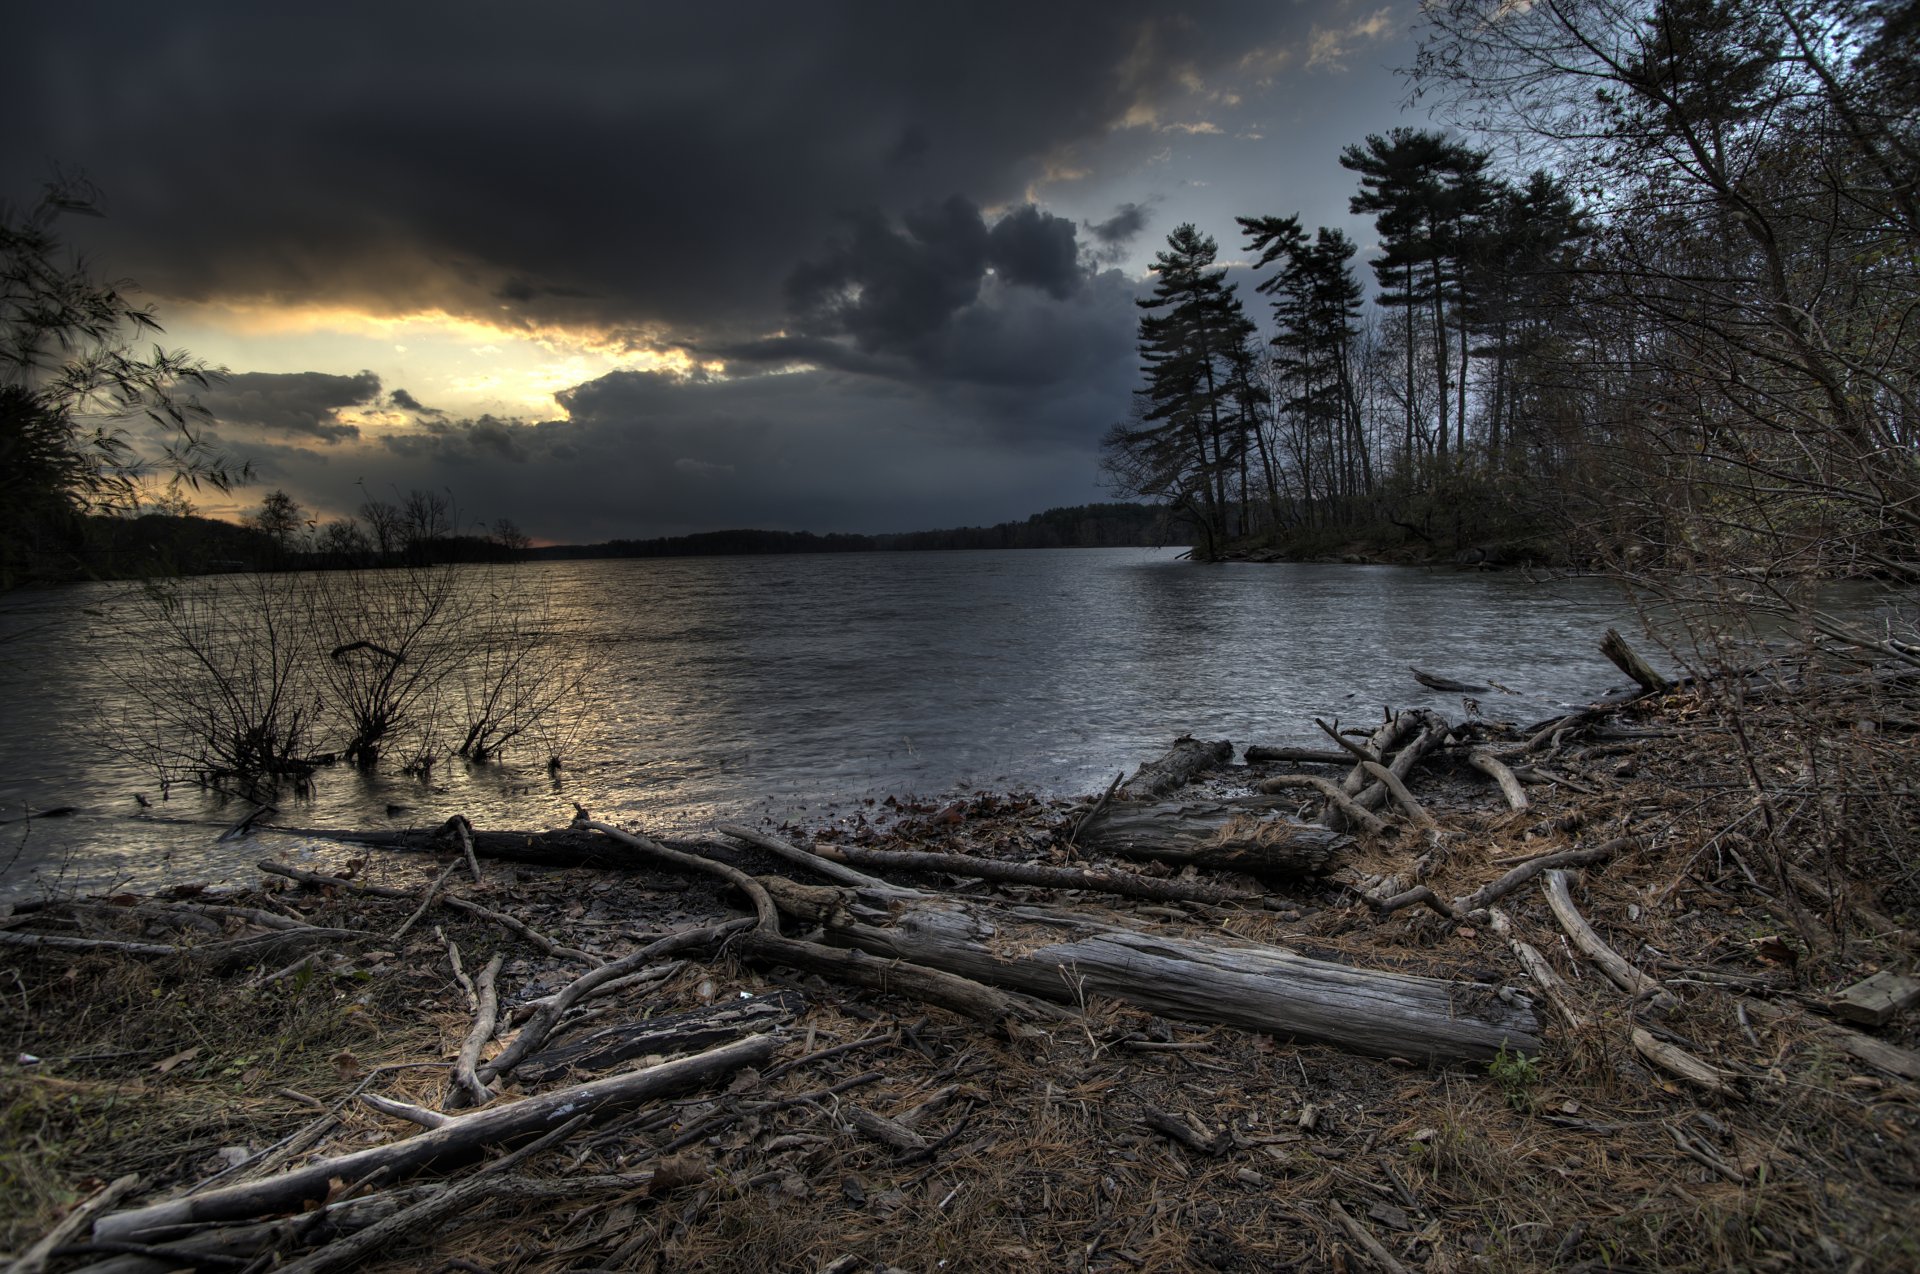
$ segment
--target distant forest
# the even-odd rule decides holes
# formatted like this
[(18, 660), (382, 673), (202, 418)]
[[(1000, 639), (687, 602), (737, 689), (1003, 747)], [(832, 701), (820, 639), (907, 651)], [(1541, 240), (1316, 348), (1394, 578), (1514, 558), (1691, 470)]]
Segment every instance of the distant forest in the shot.
[(739, 529), (647, 540), (618, 540), (586, 546), (554, 546), (531, 550), (527, 556), (540, 559), (619, 557), (671, 557), (717, 555), (949, 550), (1113, 547), (1186, 545), (1189, 529), (1171, 525), (1167, 512), (1158, 506), (1135, 503), (1107, 503), (1049, 509), (1025, 519), (987, 526), (873, 535), (825, 534)]
[(70, 520), (59, 539), (40, 543), (47, 552), (33, 577), (38, 580), (189, 575), (249, 570), (345, 569), (422, 564), (775, 554), (1187, 545), (1189, 529), (1172, 525), (1165, 510), (1148, 504), (1108, 503), (1050, 509), (1025, 519), (988, 526), (867, 535), (737, 529), (669, 538), (535, 547), (504, 519), (485, 534), (454, 534), (437, 497), (422, 495), (396, 506), (375, 505), (358, 517), (308, 527), (297, 506), (276, 491), (244, 525), (179, 513), (148, 513), (133, 517), (94, 515)]

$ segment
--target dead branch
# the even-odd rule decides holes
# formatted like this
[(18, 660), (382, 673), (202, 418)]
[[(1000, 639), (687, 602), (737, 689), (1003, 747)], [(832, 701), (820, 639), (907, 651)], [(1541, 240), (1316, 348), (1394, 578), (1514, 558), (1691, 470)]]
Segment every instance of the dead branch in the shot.
[(396, 1142), (312, 1163), (267, 1180), (243, 1183), (103, 1217), (94, 1224), (93, 1235), (98, 1240), (139, 1242), (177, 1227), (246, 1219), (268, 1213), (294, 1210), (327, 1197), (331, 1179), (360, 1180), (378, 1169), (395, 1178), (432, 1166), (470, 1159), (485, 1148), (540, 1133), (577, 1116), (591, 1116), (715, 1080), (743, 1067), (764, 1065), (778, 1044), (774, 1036), (753, 1036), (706, 1052), (636, 1071), (544, 1093), (456, 1119), (447, 1126)]
[(1569, 888), (1572, 873), (1562, 870), (1547, 870), (1542, 884), (1550, 908), (1573, 945), (1600, 967), (1607, 977), (1628, 994), (1636, 998), (1646, 997), (1652, 1006), (1663, 1010), (1673, 1007), (1675, 1000), (1660, 984), (1614, 951), (1583, 917), (1572, 900)]
[(1523, 787), (1511, 769), (1488, 751), (1477, 749), (1469, 753), (1468, 760), (1471, 766), (1492, 778), (1496, 783), (1511, 809), (1515, 811), (1523, 811), (1529, 808), (1529, 799)]

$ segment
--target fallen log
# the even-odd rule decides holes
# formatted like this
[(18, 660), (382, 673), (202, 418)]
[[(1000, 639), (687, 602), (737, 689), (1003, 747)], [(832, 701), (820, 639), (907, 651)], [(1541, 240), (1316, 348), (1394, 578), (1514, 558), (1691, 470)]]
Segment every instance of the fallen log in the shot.
[(1192, 783), (1200, 774), (1231, 761), (1234, 749), (1229, 741), (1207, 742), (1183, 736), (1177, 739), (1166, 754), (1142, 765), (1122, 788), (1123, 793), (1134, 800), (1153, 801), (1161, 799)]
[(1176, 1019), (1229, 1024), (1370, 1054), (1443, 1062), (1492, 1058), (1501, 1048), (1538, 1051), (1537, 1019), (1523, 996), (1500, 988), (1361, 969), (1307, 958), (1279, 947), (1218, 939), (1200, 940), (1132, 929), (1102, 919), (1049, 909), (948, 898), (910, 898), (762, 878), (781, 910), (820, 924), (829, 939), (878, 956), (910, 961), (1059, 1002), (1082, 1003), (1088, 995), (1109, 996)]
[(1292, 876), (1325, 873), (1351, 843), (1351, 838), (1326, 829), (1270, 817), (1283, 802), (1271, 799), (1245, 798), (1237, 800), (1113, 804), (1082, 826), (1079, 839), (1081, 846), (1121, 857), (1184, 863), (1263, 876)]
[(748, 1066), (764, 1065), (779, 1042), (769, 1035), (761, 1035), (652, 1067), (530, 1097), (453, 1120), (446, 1125), (399, 1141), (312, 1163), (278, 1176), (111, 1214), (94, 1222), (93, 1239), (108, 1242), (163, 1241), (174, 1228), (246, 1220), (326, 1200), (333, 1179), (355, 1182), (379, 1169), (396, 1178), (433, 1166), (473, 1159), (488, 1147), (543, 1133), (576, 1117), (593, 1115), (713, 1081)]
[(1601, 653), (1648, 694), (1662, 694), (1672, 687), (1672, 683), (1649, 665), (1614, 628), (1607, 628), (1599, 647)]
[(1425, 672), (1415, 667), (1409, 667), (1415, 680), (1427, 688), (1444, 693), (1477, 694), (1490, 692), (1493, 687), (1486, 685), (1467, 683)]
[(1247, 748), (1244, 755), (1248, 764), (1273, 763), (1337, 765), (1350, 765), (1353, 758), (1345, 751), (1294, 747), (1254, 745)]
[[(874, 850), (820, 842), (811, 852), (830, 863), (921, 872), (934, 872), (974, 878), (1059, 889), (1081, 890), (1156, 901), (1189, 901), (1216, 903), (1259, 897), (1246, 892), (1204, 882), (1151, 877), (1118, 870), (1069, 868), (1030, 863), (1009, 862), (957, 853)], [(892, 889), (884, 882), (876, 882), (884, 889)]]
[[(591, 818), (582, 810), (576, 826), (588, 828), (661, 861), (726, 880), (747, 894), (755, 910), (755, 927), (739, 937), (736, 949), (741, 955), (832, 976), (884, 991), (911, 995), (993, 1025), (1030, 1018), (1056, 1019), (1063, 1016), (1053, 1005), (1025, 996), (1012, 994), (944, 970), (882, 960), (862, 951), (840, 949), (781, 935), (778, 909), (766, 886), (768, 882), (792, 883), (773, 877), (756, 879), (732, 865), (666, 847), (646, 837)], [(899, 892), (890, 888), (874, 896), (902, 897)]]
[[(545, 866), (606, 868), (633, 867), (633, 858), (593, 833), (571, 828), (535, 832), (470, 830), (471, 848), (477, 857)], [(255, 832), (319, 839), (394, 851), (464, 853), (466, 846), (449, 823), (433, 829), (359, 830), (280, 826), (258, 826)]]

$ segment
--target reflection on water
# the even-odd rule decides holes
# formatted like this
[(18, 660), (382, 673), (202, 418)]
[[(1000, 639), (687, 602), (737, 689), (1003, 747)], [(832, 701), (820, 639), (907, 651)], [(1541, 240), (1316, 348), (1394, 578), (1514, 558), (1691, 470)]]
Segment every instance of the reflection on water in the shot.
[[(1459, 718), (1461, 698), (1424, 690), (1407, 675), (1408, 664), (1469, 681), (1495, 680), (1519, 694), (1480, 696), (1488, 715), (1531, 720), (1620, 682), (1594, 646), (1605, 626), (1631, 626), (1631, 608), (1597, 579), (1535, 585), (1514, 576), (1355, 566), (1187, 564), (1168, 551), (1121, 549), (577, 562), (521, 565), (505, 573), (549, 608), (541, 618), (572, 659), (594, 668), (589, 705), (556, 780), (535, 753), (485, 767), (443, 762), (427, 786), (394, 773), (324, 772), (311, 800), (282, 802), (281, 822), (346, 827), (432, 825), (459, 811), (483, 826), (544, 827), (566, 822), (576, 800), (603, 816), (640, 819), (658, 831), (690, 830), (720, 818), (782, 817), (868, 796), (979, 787), (1086, 793), (1183, 732), (1246, 743), (1311, 742), (1313, 716), (1376, 720), (1383, 706), (1430, 706)], [(122, 696), (109, 670), (152, 642), (121, 606), (130, 586), (100, 585), (9, 594), (0, 625), (0, 798), (10, 819), (29, 808), (76, 807), (73, 817), (0, 826), (0, 893), (176, 878), (225, 879), (284, 841), (213, 845), (214, 829), (134, 820), (138, 792), (165, 818), (226, 822), (243, 811), (178, 787), (164, 804), (152, 777), (99, 748), (97, 721)]]

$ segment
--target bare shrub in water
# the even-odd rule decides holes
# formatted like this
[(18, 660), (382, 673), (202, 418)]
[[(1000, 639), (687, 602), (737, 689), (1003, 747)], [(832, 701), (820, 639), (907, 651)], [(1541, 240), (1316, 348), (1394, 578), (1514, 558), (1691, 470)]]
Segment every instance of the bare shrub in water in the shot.
[(261, 795), (289, 778), (303, 785), (316, 767), (341, 759), (366, 768), (397, 754), (408, 772), (424, 776), (441, 755), (493, 762), (522, 742), (544, 743), (548, 765), (557, 765), (556, 740), (571, 736), (589, 669), (555, 622), (549, 599), (518, 574), (437, 566), (318, 574), (261, 574), (148, 584), (130, 600), (126, 627), (135, 648), (107, 661), (120, 700), (105, 722), (109, 745), (153, 770), (164, 784), (187, 781)]

